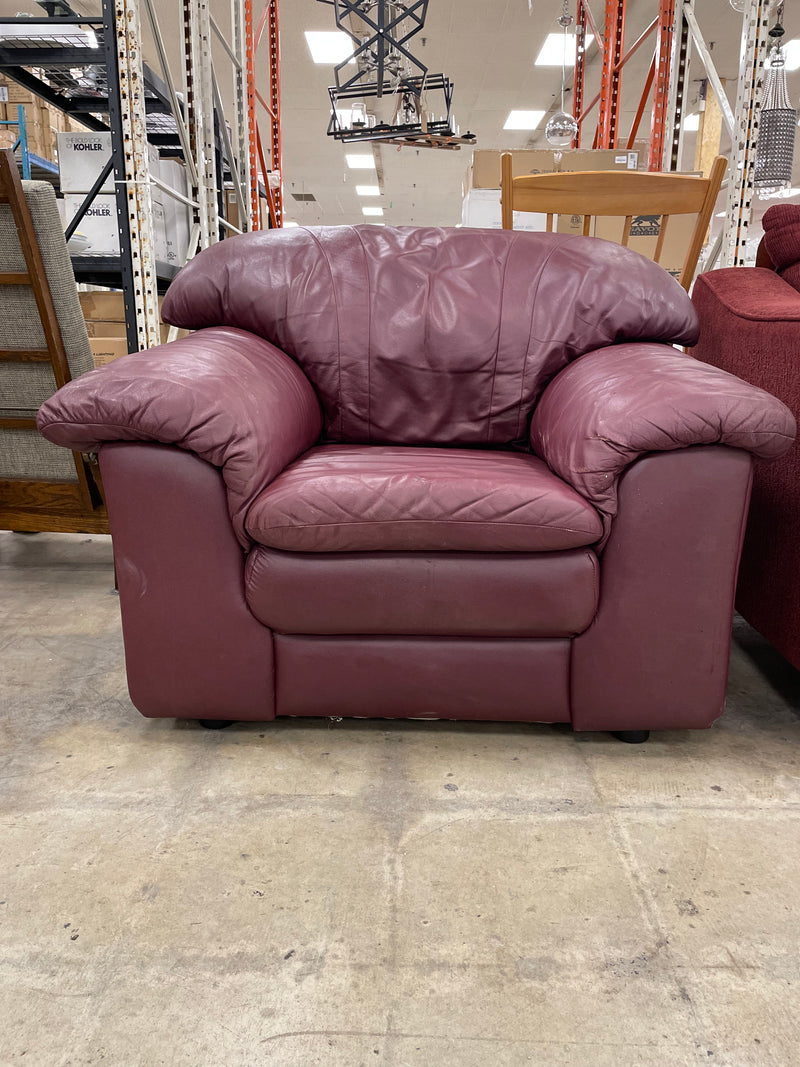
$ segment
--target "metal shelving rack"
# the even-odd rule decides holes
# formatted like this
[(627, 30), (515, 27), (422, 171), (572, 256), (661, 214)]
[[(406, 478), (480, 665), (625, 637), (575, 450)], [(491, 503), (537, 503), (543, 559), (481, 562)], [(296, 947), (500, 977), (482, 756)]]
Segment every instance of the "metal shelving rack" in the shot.
[[(596, 103), (600, 102), (600, 117), (593, 147), (616, 147), (618, 140), (619, 76), (623, 65), (653, 31), (657, 31), (654, 54), (628, 144), (631, 148), (649, 95), (653, 91), (649, 170), (676, 170), (680, 156), (686, 81), (692, 49), (696, 51), (721, 108), (722, 119), (732, 141), (726, 220), (723, 234), (707, 258), (703, 270), (715, 265), (736, 266), (747, 262), (747, 242), (753, 194), (753, 177), (765, 63), (768, 47), (768, 18), (771, 0), (749, 0), (743, 18), (737, 98), (735, 108), (731, 108), (695, 14), (695, 0), (659, 0), (657, 16), (630, 49), (624, 50), (626, 0), (605, 0), (604, 36), (600, 36), (587, 0), (576, 0), (575, 114), (580, 128)], [(585, 105), (585, 37), (591, 29), (603, 51), (601, 89), (590, 103)], [(582, 129), (576, 141), (579, 146)]]
[[(154, 0), (103, 0), (101, 18), (72, 14), (20, 19), (20, 25), (53, 27), (53, 37), (32, 41), (5, 39), (0, 47), (0, 68), (10, 78), (95, 131), (112, 130), (112, 160), (83, 203), (84, 211), (113, 167), (120, 238), (120, 256), (77, 256), (72, 258), (78, 280), (124, 289), (128, 344), (131, 351), (159, 343), (157, 296), (176, 274), (176, 266), (154, 261), (152, 190), (156, 187), (190, 206), (194, 214), (188, 257), (229, 233), (257, 229), (260, 183), (257, 176), (254, 70), (253, 0), (231, 0), (232, 41), (228, 41), (211, 16), (209, 0), (178, 0), (183, 24), (183, 68), (180, 92), (169, 69)], [(149, 172), (147, 141), (180, 156), (186, 165), (190, 193), (185, 198)], [(219, 39), (233, 66), (234, 119), (230, 136), (222, 111), (222, 98), (211, 53), (211, 34)], [(142, 61), (141, 11), (147, 16), (156, 44), (160, 75)], [(263, 19), (276, 29), (270, 55), (271, 85), (278, 86), (277, 0), (269, 0)], [(226, 177), (232, 181), (239, 207), (240, 229), (224, 220), (223, 188)], [(280, 169), (279, 126), (272, 136), (270, 167), (261, 156), (265, 186), (267, 171)], [(279, 122), (277, 89), (270, 110), (274, 125)], [(98, 47), (87, 46), (85, 29), (93, 31)], [(272, 210), (272, 225), (280, 225), (280, 212)]]

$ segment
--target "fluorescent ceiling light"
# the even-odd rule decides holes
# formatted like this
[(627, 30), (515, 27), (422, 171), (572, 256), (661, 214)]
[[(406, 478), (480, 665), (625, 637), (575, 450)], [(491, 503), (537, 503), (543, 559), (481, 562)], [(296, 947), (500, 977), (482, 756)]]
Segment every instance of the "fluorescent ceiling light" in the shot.
[(373, 155), (363, 155), (347, 154), (345, 157), (347, 165), (351, 169), (375, 169), (375, 161)]
[(786, 71), (794, 71), (800, 68), (800, 37), (787, 42), (783, 47)]
[[(554, 66), (561, 67), (564, 56), (564, 33), (549, 33), (533, 65)], [(576, 51), (575, 33), (568, 33), (566, 47), (566, 63), (567, 67), (574, 66)], [(587, 52), (594, 39), (593, 35), (587, 35), (585, 39), (585, 48)]]
[(699, 131), (700, 117), (699, 113), (698, 113), (688, 115), (684, 121), (683, 125), (684, 131)]
[(535, 130), (545, 115), (545, 110), (511, 110), (509, 114), (503, 128), (507, 130)]
[(384, 212), (382, 207), (362, 207), (362, 214), (365, 216), (383, 216)]
[[(314, 63), (332, 65), (339, 64), (355, 51), (355, 44), (347, 34), (339, 31), (305, 31), (305, 35)], [(351, 59), (348, 65), (355, 65), (355, 60)]]
[(371, 197), (380, 195), (380, 188), (376, 185), (356, 185), (355, 188), (356, 194), (360, 196)]

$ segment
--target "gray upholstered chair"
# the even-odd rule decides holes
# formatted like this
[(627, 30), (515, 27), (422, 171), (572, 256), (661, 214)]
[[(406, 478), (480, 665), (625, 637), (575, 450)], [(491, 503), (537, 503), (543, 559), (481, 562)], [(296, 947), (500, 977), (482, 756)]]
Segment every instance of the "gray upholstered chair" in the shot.
[(21, 181), (12, 152), (0, 152), (0, 529), (108, 532), (107, 520), (96, 465), (79, 453), (70, 453), (44, 440), (35, 429), (35, 416), (39, 406), (63, 384), (93, 368), (93, 359), (53, 188), (47, 182)]

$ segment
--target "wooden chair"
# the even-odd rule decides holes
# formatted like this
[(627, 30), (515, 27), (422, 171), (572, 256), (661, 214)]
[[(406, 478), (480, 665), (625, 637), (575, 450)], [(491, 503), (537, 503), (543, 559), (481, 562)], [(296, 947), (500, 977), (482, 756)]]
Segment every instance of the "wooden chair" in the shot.
[(547, 231), (552, 233), (554, 216), (565, 214), (583, 216), (583, 235), (590, 235), (592, 218), (603, 217), (625, 218), (620, 243), (628, 247), (633, 219), (639, 216), (662, 216), (653, 259), (660, 263), (670, 218), (674, 215), (697, 215), (678, 280), (687, 291), (691, 285), (727, 164), (725, 157), (717, 157), (708, 178), (669, 173), (629, 171), (562, 172), (512, 177), (512, 153), (503, 153), (501, 161), (502, 171), (501, 182), (502, 228), (513, 229), (513, 211), (537, 212), (547, 215)]
[(94, 366), (53, 188), (46, 182), (22, 182), (11, 150), (0, 152), (0, 530), (108, 533), (108, 522), (97, 465), (79, 452), (68, 453), (46, 441), (37, 433), (35, 418), (38, 406), (61, 386)]

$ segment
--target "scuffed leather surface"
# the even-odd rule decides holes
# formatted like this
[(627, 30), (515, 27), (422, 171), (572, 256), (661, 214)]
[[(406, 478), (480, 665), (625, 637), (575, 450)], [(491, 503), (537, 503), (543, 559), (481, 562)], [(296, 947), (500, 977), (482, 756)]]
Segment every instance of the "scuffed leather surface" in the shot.
[(599, 585), (599, 567), (596, 555), (588, 549), (554, 553), (400, 553), (396, 552), (303, 554), (282, 552), (258, 546), (250, 552), (245, 575), (247, 602), (255, 617), (276, 632), (300, 634), (382, 634), (505, 637), (565, 637), (584, 631), (595, 615)]
[(575, 730), (679, 729), (708, 727), (723, 711), (727, 680), (736, 573), (748, 506), (752, 461), (746, 451), (712, 446), (648, 455), (631, 466), (619, 481), (619, 510), (602, 558), (600, 607), (592, 627), (573, 640), (571, 680), (572, 720)]
[(252, 616), (245, 601), (243, 575), (244, 559), (227, 514), (226, 491), (219, 471), (190, 453), (162, 445), (121, 443), (105, 445), (99, 455), (109, 512), (119, 590), (128, 684), (132, 701), (142, 714), (152, 717), (203, 718), (259, 721), (274, 718), (274, 670), (271, 632)]
[(312, 449), (286, 469), (254, 502), (247, 518), (247, 532), (254, 541), (275, 548), (298, 552), (396, 551), (548, 551), (590, 545), (602, 535), (602, 524), (596, 511), (573, 489), (551, 473), (542, 461), (528, 454), (482, 450), (380, 446), (326, 445)]
[(518, 639), (495, 640), (399, 637), (324, 637), (275, 635), (276, 714), (384, 718), (438, 718), (464, 720), (544, 722), (569, 721), (569, 640), (551, 639), (528, 640)]
[(532, 420), (531, 441), (534, 452), (544, 458), (552, 470), (576, 489), (602, 513), (608, 531), (609, 521), (617, 512), (617, 478), (627, 466), (644, 453), (678, 449), (696, 445), (722, 444), (746, 450), (763, 459), (777, 458), (790, 448), (795, 436), (795, 419), (787, 407), (772, 395), (665, 345), (625, 344), (586, 355), (562, 371), (544, 393)]
[(37, 421), (40, 432), (51, 442), (80, 451), (96, 451), (107, 441), (146, 441), (177, 445), (221, 469), (228, 492), (229, 513), (241, 545), (249, 545), (243, 524), (250, 502), (285, 466), (317, 440), (321, 429), (321, 412), (314, 391), (298, 366), (270, 343), (236, 328), (204, 330), (183, 340), (118, 359), (67, 384), (41, 407)]
[(652, 262), (614, 243), (567, 235), (461, 229), (356, 226), (263, 231), (228, 239), (196, 255), (171, 285), (163, 305), (164, 320), (186, 328), (233, 325), (262, 336), (295, 359), (315, 385), (325, 412), (327, 441), (357, 443), (526, 445), (531, 409), (547, 382), (574, 357), (623, 339), (694, 343), (698, 326), (690, 301), (678, 283)]

